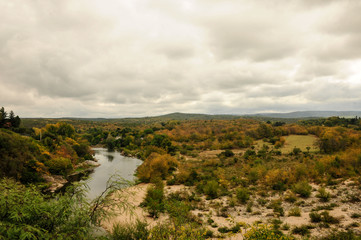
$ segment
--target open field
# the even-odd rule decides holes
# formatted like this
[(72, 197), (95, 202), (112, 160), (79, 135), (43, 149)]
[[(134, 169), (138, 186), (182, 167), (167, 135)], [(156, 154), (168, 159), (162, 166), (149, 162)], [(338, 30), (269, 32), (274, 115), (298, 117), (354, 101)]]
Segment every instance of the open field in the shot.
[(315, 152), (319, 151), (319, 149), (316, 145), (317, 137), (313, 135), (290, 135), (284, 137), (285, 139), (285, 143), (281, 150), (284, 153), (290, 153), (295, 147), (301, 149), (301, 151), (308, 152), (307, 147), (310, 147), (310, 152)]

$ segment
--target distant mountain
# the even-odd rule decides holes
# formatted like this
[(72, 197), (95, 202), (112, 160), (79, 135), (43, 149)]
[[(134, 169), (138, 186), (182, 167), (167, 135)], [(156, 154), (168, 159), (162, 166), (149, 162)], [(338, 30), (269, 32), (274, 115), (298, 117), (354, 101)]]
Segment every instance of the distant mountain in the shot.
[(279, 118), (325, 118), (334, 116), (345, 117), (354, 117), (356, 116), (361, 117), (361, 111), (295, 111), (297, 112), (283, 113), (266, 113), (250, 114), (244, 115), (242, 116), (251, 117), (260, 117)]
[(172, 120), (230, 120), (242, 118), (249, 118), (261, 121), (282, 121), (288, 123), (296, 122), (303, 119), (320, 118), (325, 118), (333, 116), (348, 117), (354, 117), (356, 116), (361, 117), (361, 111), (297, 111), (299, 112), (281, 113), (262, 113), (241, 115), (221, 114), (208, 114), (186, 113), (177, 112), (158, 116), (127, 118), (76, 118), (72, 117), (56, 118), (23, 118), (23, 126), (32, 127), (42, 127), (49, 123), (55, 123), (59, 121), (71, 121), (72, 124), (79, 124), (85, 121), (94, 122), (106, 122), (119, 123), (129, 125), (134, 125), (160, 122), (164, 122)]
[(185, 113), (175, 112), (177, 113), (172, 113), (164, 115), (153, 117), (150, 118), (157, 118), (175, 120), (227, 120), (236, 119), (240, 118), (240, 115), (229, 115), (225, 114), (221, 115), (201, 114), (191, 113)]

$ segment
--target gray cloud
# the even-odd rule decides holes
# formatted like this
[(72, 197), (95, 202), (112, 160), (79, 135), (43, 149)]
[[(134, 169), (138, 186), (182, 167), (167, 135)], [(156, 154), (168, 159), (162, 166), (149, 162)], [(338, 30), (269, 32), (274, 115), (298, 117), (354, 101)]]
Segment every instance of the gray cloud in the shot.
[(261, 1), (239, 0), (216, 1), (210, 0), (162, 0), (158, 1), (144, 0), (110, 0), (106, 2), (99, 0), (68, 0), (59, 2), (15, 0), (0, 2), (0, 13), (2, 17), (0, 24), (0, 103), (23, 117), (46, 116), (114, 117), (155, 115), (177, 111), (211, 113), (244, 113), (260, 111), (285, 111), (319, 109), (359, 109), (361, 84), (361, 35), (359, 30), (361, 5), (357, 0), (307, 1), (265, 0)]

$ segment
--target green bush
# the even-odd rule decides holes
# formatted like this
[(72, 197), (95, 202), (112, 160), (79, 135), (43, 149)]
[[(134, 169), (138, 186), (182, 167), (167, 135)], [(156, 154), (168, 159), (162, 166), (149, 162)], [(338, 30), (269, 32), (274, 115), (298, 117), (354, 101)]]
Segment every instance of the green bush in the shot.
[(233, 151), (232, 151), (228, 149), (224, 151), (225, 152), (220, 153), (226, 157), (230, 157), (234, 156), (234, 155)]
[(303, 181), (295, 184), (292, 189), (293, 191), (294, 192), (298, 194), (302, 197), (304, 198), (308, 198), (311, 194), (312, 187), (305, 181)]
[(357, 235), (353, 232), (350, 230), (346, 232), (344, 231), (337, 231), (332, 233), (327, 236), (320, 238), (320, 240), (361, 240), (361, 235)]
[(292, 229), (292, 233), (295, 234), (297, 234), (303, 236), (308, 235), (310, 233), (309, 226), (307, 225), (300, 225), (302, 226), (297, 226)]
[(219, 189), (220, 187), (217, 181), (213, 180), (209, 180), (203, 188), (203, 192), (211, 198), (213, 199), (218, 197), (219, 195)]
[(144, 240), (149, 239), (150, 235), (150, 231), (148, 229), (148, 224), (144, 222), (138, 220), (135, 222), (136, 223), (123, 225), (118, 224), (114, 224), (111, 236), (113, 240), (139, 240), (143, 239)]
[(248, 189), (244, 188), (240, 188), (236, 190), (236, 196), (239, 202), (243, 204), (244, 204), (250, 199), (250, 195)]
[(161, 182), (153, 186), (149, 187), (147, 190), (146, 196), (144, 200), (141, 205), (142, 206), (147, 208), (149, 213), (151, 217), (158, 217), (161, 212), (164, 212), (165, 208), (164, 203), (165, 205), (164, 187)]
[(50, 173), (55, 174), (65, 175), (70, 172), (69, 171), (73, 169), (73, 167), (70, 159), (61, 157), (57, 158), (51, 159), (46, 162), (46, 165), (49, 169)]
[(320, 214), (316, 212), (311, 212), (309, 215), (310, 218), (312, 223), (317, 223), (322, 221), (322, 218)]
[(275, 231), (275, 230), (271, 228), (266, 225), (254, 225), (249, 231), (248, 229), (244, 236), (244, 240), (294, 240), (294, 237), (291, 236), (287, 236)]
[(187, 223), (187, 222), (191, 220), (190, 217), (190, 210), (193, 208), (188, 204), (185, 202), (187, 201), (172, 199), (171, 200), (167, 200), (165, 203), (165, 209), (171, 218), (179, 224)]
[(291, 209), (290, 209), (288, 213), (288, 216), (301, 216), (301, 212), (300, 208), (296, 207), (295, 207)]
[(321, 213), (322, 218), (322, 222), (331, 224), (335, 224), (339, 223), (339, 219), (336, 218), (330, 215), (328, 211), (325, 211)]
[(328, 202), (331, 197), (331, 194), (324, 189), (326, 188), (321, 188), (318, 190), (318, 194), (315, 196), (321, 199), (319, 200), (323, 202)]
[(2, 179), (0, 183), (0, 239), (91, 239), (91, 233), (93, 221), (90, 216), (89, 206), (82, 197), (81, 191), (67, 192), (54, 198), (49, 198), (49, 196), (45, 196), (33, 187), (26, 187), (12, 180)]
[(323, 211), (322, 213), (312, 212), (309, 215), (312, 223), (322, 222), (326, 224), (335, 224), (339, 223), (339, 219), (336, 218), (330, 215), (328, 211)]
[(295, 203), (297, 201), (297, 197), (294, 193), (290, 192), (288, 192), (285, 197), (284, 200), (287, 202), (291, 203)]
[(204, 240), (208, 237), (206, 235), (207, 231), (207, 230), (204, 229), (194, 228), (194, 226), (188, 224), (186, 225), (174, 225), (173, 223), (165, 222), (166, 223), (159, 224), (154, 227), (150, 230), (151, 239), (160, 240), (167, 239), (188, 240)]

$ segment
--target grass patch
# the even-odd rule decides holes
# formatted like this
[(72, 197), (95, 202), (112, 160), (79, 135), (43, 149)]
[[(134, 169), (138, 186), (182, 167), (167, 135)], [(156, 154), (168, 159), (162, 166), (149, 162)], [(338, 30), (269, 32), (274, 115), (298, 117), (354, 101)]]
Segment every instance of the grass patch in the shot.
[(283, 137), (285, 138), (285, 142), (284, 146), (279, 149), (284, 153), (291, 153), (295, 147), (300, 149), (301, 151), (306, 152), (308, 151), (307, 147), (311, 147), (310, 148), (309, 152), (318, 152), (319, 148), (315, 146), (314, 145), (317, 139), (317, 137), (313, 135), (291, 135)]

